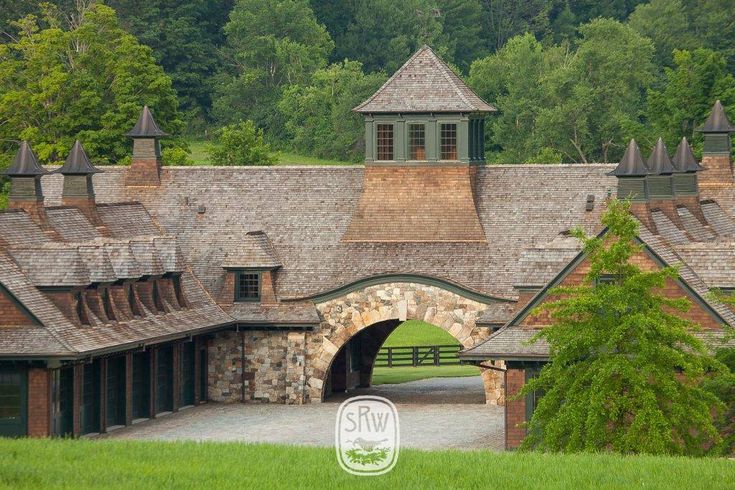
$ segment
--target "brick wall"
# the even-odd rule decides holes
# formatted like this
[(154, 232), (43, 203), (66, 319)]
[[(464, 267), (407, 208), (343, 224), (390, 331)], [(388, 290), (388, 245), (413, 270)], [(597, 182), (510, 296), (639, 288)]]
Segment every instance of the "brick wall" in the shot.
[(506, 449), (514, 449), (519, 447), (526, 434), (526, 429), (518, 426), (526, 421), (526, 415), (525, 398), (515, 399), (511, 398), (520, 391), (525, 383), (525, 369), (507, 369), (505, 375), (505, 390), (506, 394), (505, 417), (505, 439)]
[[(685, 313), (675, 312), (679, 316), (697, 323), (706, 329), (721, 329), (721, 325), (701, 306), (682, 289), (675, 281), (668, 279), (661, 293), (666, 297), (671, 298), (687, 297), (690, 301), (689, 311)], [(562, 281), (561, 285), (566, 286), (579, 284), (585, 280), (590, 267), (589, 260), (585, 259), (572, 271)], [(551, 320), (548, 312), (542, 312), (541, 314), (528, 316), (522, 321), (521, 325), (528, 328), (536, 328), (551, 325)], [(643, 270), (648, 271), (656, 270), (660, 267), (644, 252), (640, 252), (630, 260)], [(542, 302), (552, 301), (556, 299), (547, 296)]]
[(50, 371), (46, 369), (36, 368), (31, 368), (28, 372), (28, 435), (31, 437), (45, 437), (50, 435), (50, 410), (51, 402)]
[(9, 295), (6, 291), (0, 288), (0, 326), (10, 326), (35, 325), (36, 323)]
[(732, 161), (729, 155), (710, 155), (704, 154), (702, 160), (702, 166), (706, 168), (706, 171), (699, 173), (698, 177), (700, 186), (704, 188), (721, 187), (728, 186), (733, 184), (733, 172)]

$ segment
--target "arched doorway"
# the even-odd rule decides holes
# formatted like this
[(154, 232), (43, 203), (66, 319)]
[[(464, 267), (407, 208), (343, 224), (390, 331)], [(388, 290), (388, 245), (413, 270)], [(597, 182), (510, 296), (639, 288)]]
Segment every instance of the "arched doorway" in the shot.
[[(319, 299), (315, 302), (323, 321), (319, 330), (310, 340), (311, 363), (307, 363), (306, 380), (311, 402), (323, 401), (330, 393), (343, 387), (369, 387), (374, 359), (383, 342), (398, 325), (408, 319), (422, 320), (446, 331), (466, 349), (488, 338), (492, 332), (490, 327), (476, 325), (476, 320), (483, 311), (506, 300), (484, 296), (435, 279), (412, 277), (412, 281), (367, 282)], [(492, 369), (482, 369), (486, 403), (500, 405), (504, 403), (500, 373)]]

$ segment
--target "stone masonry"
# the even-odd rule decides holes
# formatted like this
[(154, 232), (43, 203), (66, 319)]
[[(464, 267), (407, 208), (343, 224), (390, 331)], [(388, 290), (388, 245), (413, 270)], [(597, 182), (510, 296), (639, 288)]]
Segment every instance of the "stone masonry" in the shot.
[[(375, 324), (388, 320), (419, 319), (446, 330), (466, 348), (475, 345), (490, 337), (490, 328), (476, 326), (476, 318), (488, 305), (436, 286), (414, 283), (386, 283), (360, 289), (315, 305), (323, 320), (316, 331), (256, 330), (218, 333), (209, 346), (209, 396), (211, 400), (227, 402), (262, 402), (296, 404), (322, 401), (329, 369), (336, 354), (357, 333)], [(504, 405), (502, 374), (499, 370), (485, 369), (482, 372), (487, 404)]]

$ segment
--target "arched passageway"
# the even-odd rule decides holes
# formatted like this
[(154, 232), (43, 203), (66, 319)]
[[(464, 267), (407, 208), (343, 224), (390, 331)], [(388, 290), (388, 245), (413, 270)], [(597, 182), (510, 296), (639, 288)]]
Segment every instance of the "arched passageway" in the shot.
[[(333, 393), (361, 387), (369, 387), (375, 358), (382, 344), (394, 329), (404, 321), (410, 319), (422, 320), (446, 331), (465, 348), (473, 346), (489, 337), (492, 332), (489, 327), (477, 325), (476, 321), (480, 313), (500, 300), (480, 296), (451, 285), (443, 286), (440, 281), (432, 280), (406, 282), (391, 282), (368, 285), (326, 298), (315, 304), (323, 319), (320, 331), (310, 339), (311, 363), (307, 363), (306, 376), (310, 400), (323, 401)], [(486, 403), (502, 405), (504, 401), (502, 386), (502, 377), (499, 372), (491, 369), (481, 369)]]

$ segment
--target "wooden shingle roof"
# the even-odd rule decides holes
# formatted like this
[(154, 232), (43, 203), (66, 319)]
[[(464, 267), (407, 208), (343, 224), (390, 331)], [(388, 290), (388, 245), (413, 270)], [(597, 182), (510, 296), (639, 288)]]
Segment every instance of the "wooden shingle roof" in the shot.
[(497, 109), (480, 98), (439, 58), (429, 46), (424, 45), (372, 96), (352, 110), (359, 113), (432, 113), (495, 112)]

